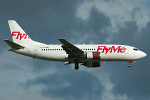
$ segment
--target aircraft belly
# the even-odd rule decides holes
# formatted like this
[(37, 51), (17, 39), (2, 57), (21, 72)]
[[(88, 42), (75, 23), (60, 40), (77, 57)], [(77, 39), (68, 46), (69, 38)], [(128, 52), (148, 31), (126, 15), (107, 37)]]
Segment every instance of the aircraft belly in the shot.
[(68, 55), (62, 52), (43, 52), (45, 53), (40, 53), (38, 54), (38, 58), (45, 59), (43, 60), (47, 59), (45, 60), (58, 61), (65, 61), (65, 60), (68, 56)]

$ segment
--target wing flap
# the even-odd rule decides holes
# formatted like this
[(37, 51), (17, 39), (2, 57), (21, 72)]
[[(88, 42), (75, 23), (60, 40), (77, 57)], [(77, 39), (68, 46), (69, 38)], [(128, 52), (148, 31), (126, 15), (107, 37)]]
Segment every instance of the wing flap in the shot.
[(6, 39), (4, 40), (11, 48), (16, 49), (23, 49), (24, 47), (11, 41)]

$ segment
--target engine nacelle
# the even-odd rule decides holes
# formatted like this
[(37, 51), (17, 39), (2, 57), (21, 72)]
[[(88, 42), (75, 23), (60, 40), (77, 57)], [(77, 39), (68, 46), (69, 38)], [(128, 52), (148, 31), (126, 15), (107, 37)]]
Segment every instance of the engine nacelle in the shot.
[(87, 59), (100, 59), (100, 52), (87, 52)]
[(86, 62), (81, 65), (83, 65), (89, 67), (100, 67), (100, 62)]

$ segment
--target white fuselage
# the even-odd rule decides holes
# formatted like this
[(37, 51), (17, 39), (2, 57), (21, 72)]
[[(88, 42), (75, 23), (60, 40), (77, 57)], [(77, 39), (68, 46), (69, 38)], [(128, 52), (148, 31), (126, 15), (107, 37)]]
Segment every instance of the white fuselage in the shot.
[[(96, 45), (86, 45), (82, 44), (84, 45), (74, 45), (83, 51), (88, 54), (88, 53), (90, 54), (92, 52), (100, 52), (100, 59), (96, 59), (96, 61), (123, 61), (136, 60), (145, 57), (146, 55), (145, 53), (141, 51), (134, 47), (125, 45), (110, 45), (106, 44)], [(17, 53), (21, 54), (35, 58), (46, 60), (55, 61), (66, 61), (73, 62), (74, 59), (68, 58), (68, 54), (65, 52), (61, 46), (62, 45), (29, 45), (23, 49), (15, 50), (11, 50)], [(95, 60), (90, 58), (84, 58), (84, 57), (79, 59), (79, 62), (85, 62), (89, 60)]]

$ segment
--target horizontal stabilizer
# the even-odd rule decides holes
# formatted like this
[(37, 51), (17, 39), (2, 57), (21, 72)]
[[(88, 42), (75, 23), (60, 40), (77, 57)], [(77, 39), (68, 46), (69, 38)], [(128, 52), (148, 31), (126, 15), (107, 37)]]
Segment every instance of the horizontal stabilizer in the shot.
[(24, 47), (20, 45), (9, 40), (5, 40), (7, 39), (3, 40), (13, 49), (23, 49)]

